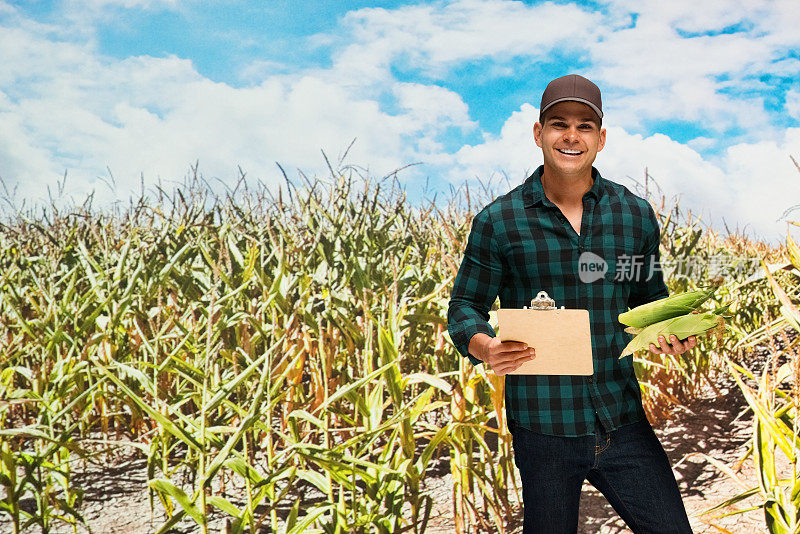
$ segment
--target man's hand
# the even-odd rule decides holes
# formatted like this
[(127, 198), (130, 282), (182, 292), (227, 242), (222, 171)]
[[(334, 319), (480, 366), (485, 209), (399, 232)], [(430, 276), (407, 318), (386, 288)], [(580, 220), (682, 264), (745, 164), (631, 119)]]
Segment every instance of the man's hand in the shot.
[(654, 354), (658, 355), (662, 354), (673, 355), (679, 355), (691, 350), (691, 349), (695, 347), (697, 341), (696, 336), (690, 336), (684, 340), (678, 340), (675, 335), (671, 335), (669, 345), (663, 336), (659, 336), (658, 340), (661, 347), (657, 347), (651, 342), (648, 349)]
[(504, 375), (517, 369), (524, 363), (535, 358), (535, 349), (522, 342), (512, 341), (501, 341), (496, 337), (491, 337), (483, 333), (479, 333), (474, 335), (470, 343), (470, 352), (485, 363), (489, 365), (496, 375)]

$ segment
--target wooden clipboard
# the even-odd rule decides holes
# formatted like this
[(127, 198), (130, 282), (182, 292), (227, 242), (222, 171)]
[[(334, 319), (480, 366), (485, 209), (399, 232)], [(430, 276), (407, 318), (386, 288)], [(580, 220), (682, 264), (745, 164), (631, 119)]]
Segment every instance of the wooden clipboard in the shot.
[(553, 306), (541, 306), (540, 296), (552, 302), (545, 292), (540, 292), (532, 302), (531, 308), (515, 309), (498, 309), (497, 313), (499, 330), (498, 335), (501, 341), (521, 341), (535, 349), (536, 357), (508, 374), (521, 375), (593, 375), (593, 367), (589, 314), (588, 310), (576, 309), (558, 309)]

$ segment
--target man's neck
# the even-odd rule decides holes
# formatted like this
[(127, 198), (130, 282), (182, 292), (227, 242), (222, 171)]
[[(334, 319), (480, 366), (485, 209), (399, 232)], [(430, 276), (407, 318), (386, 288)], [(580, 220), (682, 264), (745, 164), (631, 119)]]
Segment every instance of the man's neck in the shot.
[(542, 173), (541, 180), (544, 192), (548, 199), (555, 204), (559, 206), (566, 206), (581, 205), (582, 201), (583, 195), (590, 190), (593, 185), (593, 179), (591, 175), (591, 170), (585, 174), (577, 175), (567, 175), (559, 173), (545, 166)]

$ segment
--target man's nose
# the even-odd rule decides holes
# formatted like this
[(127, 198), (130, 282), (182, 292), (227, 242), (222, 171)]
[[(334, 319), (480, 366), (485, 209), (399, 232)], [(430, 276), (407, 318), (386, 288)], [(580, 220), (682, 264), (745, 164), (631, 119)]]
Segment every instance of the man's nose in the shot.
[(564, 133), (564, 138), (569, 140), (572, 141), (576, 139), (577, 139), (578, 135), (577, 128), (573, 126), (570, 126)]

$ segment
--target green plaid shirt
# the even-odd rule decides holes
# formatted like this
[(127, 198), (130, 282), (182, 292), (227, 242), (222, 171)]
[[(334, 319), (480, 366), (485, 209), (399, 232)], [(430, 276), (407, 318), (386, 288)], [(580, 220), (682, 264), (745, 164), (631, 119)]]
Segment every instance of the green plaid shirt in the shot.
[[(464, 257), (454, 283), (448, 311), (448, 332), (458, 352), (476, 364), (483, 363), (468, 352), (469, 341), (476, 332), (496, 336), (488, 322), (490, 309), (498, 296), (502, 308), (523, 308), (543, 289), (559, 307), (589, 310), (594, 370), (593, 376), (551, 375), (505, 375), (505, 396), (507, 416), (520, 426), (544, 434), (570, 436), (595, 434), (596, 415), (607, 430), (645, 419), (639, 384), (634, 371), (631, 357), (617, 359), (631, 337), (617, 320), (618, 314), (638, 305), (669, 295), (659, 265), (660, 233), (657, 220), (650, 204), (621, 185), (603, 178), (593, 167), (594, 186), (583, 196), (583, 211), (580, 236), (576, 233), (564, 215), (545, 195), (541, 186), (542, 165), (524, 183), (494, 200), (474, 217)], [(607, 262), (608, 271), (593, 282), (579, 275), (579, 258), (585, 252), (592, 252)]]

